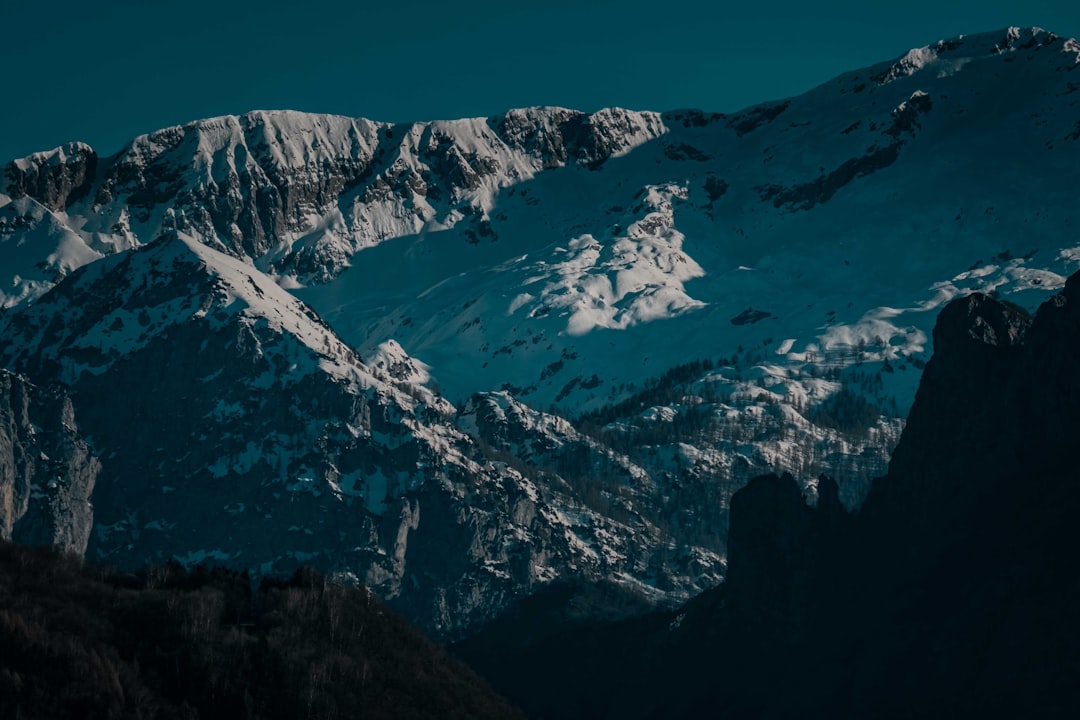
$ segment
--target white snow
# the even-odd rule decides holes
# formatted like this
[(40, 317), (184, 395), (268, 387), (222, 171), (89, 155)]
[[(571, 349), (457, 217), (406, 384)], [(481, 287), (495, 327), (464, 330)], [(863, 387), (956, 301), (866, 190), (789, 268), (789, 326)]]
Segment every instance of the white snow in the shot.
[[(382, 147), (369, 181), (320, 203), (300, 203), (269, 247), (248, 255), (238, 248), (239, 226), (220, 232), (199, 218), (198, 208), (169, 200), (143, 214), (123, 205), (128, 187), (97, 207), (94, 194), (60, 214), (26, 198), (0, 197), (0, 305), (19, 308), (44, 329), (43, 294), (60, 279), (87, 264), (81, 287), (132, 261), (128, 287), (157, 288), (155, 274), (196, 267), (216, 284), (211, 303), (157, 302), (145, 317), (127, 308), (114, 309), (82, 335), (58, 341), (84, 353), (64, 367), (68, 382), (134, 352), (177, 323), (232, 323), (251, 330), (258, 354), (288, 361), (250, 380), (251, 391), (272, 392), (301, 377), (323, 372), (356, 394), (378, 399), (388, 424), (372, 433), (352, 423), (336, 431), (391, 450), (416, 440), (425, 451), (410, 472), (305, 468), (293, 446), (320, 441), (322, 424), (295, 438), (270, 438), (274, 452), (251, 443), (212, 464), (211, 476), (223, 479), (268, 463), (278, 488), (381, 515), (404, 488), (447, 481), (439, 461), (465, 470), (493, 487), (512, 482), (561, 530), (582, 567), (618, 566), (630, 584), (648, 584), (647, 575), (628, 566), (625, 542), (648, 527), (621, 528), (570, 498), (551, 499), (506, 462), (483, 465), (465, 433), (478, 435), (475, 400), (465, 402), (458, 428), (448, 422), (455, 409), (441, 397), (490, 399), (494, 415), (538, 434), (557, 448), (584, 439), (563, 418), (531, 408), (557, 406), (568, 416), (627, 398), (670, 367), (693, 359), (723, 360), (672, 404), (643, 407), (622, 420), (626, 429), (679, 421), (693, 408), (710, 420), (710, 444), (658, 446), (647, 468), (613, 455), (631, 490), (661, 487), (664, 472), (718, 475), (836, 462), (895, 440), (901, 422), (884, 417), (862, 445), (811, 425), (806, 415), (846, 385), (880, 383), (870, 399), (905, 413), (919, 378), (915, 363), (929, 358), (935, 314), (952, 298), (982, 290), (1031, 307), (1057, 289), (1080, 263), (1075, 177), (1079, 144), (1071, 140), (1080, 106), (1066, 79), (1080, 56), (1076, 41), (1060, 41), (1061, 50), (1016, 50), (1042, 31), (1012, 29), (914, 49), (896, 60), (851, 73), (792, 100), (780, 115), (741, 134), (724, 118), (701, 123), (610, 108), (590, 116), (591, 128), (613, 154), (600, 165), (542, 155), (538, 147), (581, 114), (558, 108), (527, 108), (493, 120), (478, 118), (398, 126), (340, 117), (271, 112), (211, 119), (142, 136), (117, 160), (136, 177), (151, 177), (150, 166), (183, 168), (177, 193), (228, 194), (243, 173), (266, 185), (268, 168), (295, 170), (294, 183), (324, 182), (323, 166), (345, 158), (364, 164)], [(896, 110), (925, 94), (933, 105), (900, 140), (888, 133)], [(234, 398), (222, 399), (205, 419), (209, 426), (225, 423), (245, 409)], [(130, 251), (160, 235), (166, 222), (180, 227), (178, 239)], [(435, 172), (436, 155), (467, 181), (451, 184)], [(896, 141), (897, 161), (881, 168), (868, 161)], [(323, 263), (313, 272), (296, 274), (294, 254)], [(56, 305), (75, 324), (84, 307)], [(538, 560), (536, 578), (551, 579), (555, 572)], [(282, 334), (282, 343), (270, 342), (256, 328)], [(509, 452), (526, 457), (525, 443), (509, 443)], [(45, 154), (32, 162), (62, 162), (62, 154)], [(466, 505), (466, 489), (448, 489)], [(841, 183), (848, 167), (864, 168)], [(528, 537), (523, 525), (507, 536)], [(863, 90), (869, 76), (884, 82)]]
[(891, 67), (882, 80), (882, 84), (889, 83), (899, 78), (912, 75), (937, 60), (937, 53), (930, 46), (910, 49), (906, 54)]

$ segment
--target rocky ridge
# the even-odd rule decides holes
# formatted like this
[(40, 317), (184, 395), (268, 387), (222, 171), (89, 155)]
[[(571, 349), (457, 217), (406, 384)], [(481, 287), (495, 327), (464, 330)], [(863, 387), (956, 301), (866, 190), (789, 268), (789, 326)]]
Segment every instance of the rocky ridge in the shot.
[[(1080, 275), (1034, 314), (980, 294), (953, 301), (942, 311), (935, 329), (936, 351), (926, 369), (912, 412), (887, 474), (876, 481), (860, 511), (851, 514), (840, 504), (835, 482), (821, 477), (815, 507), (791, 476), (764, 475), (753, 479), (732, 498), (727, 577), (721, 587), (701, 594), (678, 610), (604, 624), (534, 612), (532, 636), (525, 641), (497, 623), (458, 647), (459, 652), (534, 717), (692, 717), (719, 712), (737, 717), (788, 717), (799, 712), (824, 717), (970, 716), (1032, 713), (1069, 718), (1080, 706), (1074, 679), (1080, 645), (1080, 617), (1070, 599), (1077, 590), (1073, 551), (1079, 539), (1073, 518), (1080, 509), (1080, 466), (1074, 450), (1080, 431), (1076, 402), (1080, 384), (1075, 348), (1080, 341)], [(559, 698), (536, 688), (560, 686)], [(565, 668), (554, 659), (572, 657)]]
[(491, 616), (506, 600), (559, 577), (618, 577), (658, 602), (684, 598), (718, 582), (723, 560), (714, 550), (693, 546), (673, 555), (671, 535), (635, 513), (618, 516), (584, 502), (582, 489), (487, 451), (457, 426), (457, 409), (429, 390), (401, 379), (418, 368), (391, 348), (369, 367), (309, 308), (252, 267), (179, 233), (79, 269), (34, 304), (3, 316), (3, 364), (69, 387), (103, 465), (95, 495), (94, 532), (86, 549), (90, 556), (128, 569), (174, 557), (188, 564), (211, 561), (278, 574), (311, 563), (370, 586), (433, 631), (451, 635)]
[[(1080, 257), (1064, 229), (1073, 226), (1077, 43), (1037, 29), (1012, 29), (940, 42), (840, 77), (804, 95), (735, 113), (603, 111), (590, 115), (557, 108), (519, 109), (494, 118), (398, 125), (282, 111), (209, 119), (145, 135), (110, 159), (77, 144), (9, 163), (0, 197), (1, 362), (41, 383), (69, 383), (76, 412), (103, 463), (91, 553), (126, 564), (169, 555), (284, 568), (307, 561), (370, 583), (430, 628), (455, 633), (557, 577), (607, 579), (657, 602), (675, 603), (718, 582), (723, 573), (729, 499), (751, 476), (790, 471), (811, 499), (821, 472), (836, 478), (841, 505), (856, 509), (889, 459), (932, 344), (933, 311), (972, 291), (994, 292), (1028, 309), (1060, 288)], [(199, 525), (206, 507), (218, 508), (213, 528)], [(1016, 152), (996, 153), (1005, 134)]]
[[(98, 252), (117, 252), (175, 229), (217, 249), (255, 261), (263, 270), (304, 282), (327, 281), (348, 266), (353, 253), (392, 237), (412, 235), (432, 226), (449, 228), (464, 220), (480, 235), (490, 232), (489, 214), (499, 190), (546, 170), (574, 163), (594, 168), (665, 131), (658, 114), (612, 109), (589, 115), (559, 108), (512, 110), (502, 117), (396, 125), (360, 119), (282, 111), (210, 118), (140, 136), (117, 156), (100, 159), (90, 147), (78, 143), (10, 162), (6, 167), (7, 193), (14, 199), (30, 197), (68, 221), (85, 244)], [(42, 291), (26, 289), (28, 272), (4, 304), (23, 302)], [(38, 271), (51, 283), (71, 269), (49, 262)]]
[[(1073, 451), (1080, 432), (1078, 365), (1073, 349), (1080, 340), (1080, 274), (1073, 274), (1062, 291), (1031, 316), (1022, 309), (979, 294), (955, 301), (944, 309), (935, 328), (936, 353), (928, 365), (906, 429), (885, 477), (876, 481), (860, 513), (852, 517), (833, 507), (810, 511), (799, 500), (791, 479), (755, 481), (733, 502), (729, 581), (724, 590), (724, 610), (712, 616), (730, 632), (764, 641), (764, 651), (750, 662), (750, 677), (762, 672), (775, 652), (788, 652), (780, 671), (793, 680), (801, 708), (847, 717), (947, 711), (960, 714), (1015, 712), (1038, 706), (1040, 713), (1068, 715), (1080, 705), (1072, 677), (1080, 644), (1078, 613), (1063, 600), (1077, 588), (1069, 551), (1079, 539), (1070, 517), (1080, 508), (1080, 467)], [(785, 702), (762, 701), (750, 690), (729, 688), (719, 693), (742, 710), (768, 707), (771, 716), (783, 715)], [(795, 543), (796, 553), (780, 552), (784, 543)], [(842, 690), (840, 677), (852, 679)]]
[(0, 539), (29, 544), (55, 545), (80, 554), (85, 552), (93, 523), (92, 495), (101, 464), (77, 429), (71, 399), (60, 388), (43, 389), (32, 384), (22, 376), (0, 369)]

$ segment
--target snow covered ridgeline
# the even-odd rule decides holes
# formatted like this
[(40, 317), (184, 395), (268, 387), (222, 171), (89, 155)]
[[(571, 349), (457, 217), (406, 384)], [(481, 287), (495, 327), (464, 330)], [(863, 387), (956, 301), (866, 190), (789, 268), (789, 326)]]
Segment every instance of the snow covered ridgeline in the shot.
[[(99, 256), (151, 241), (164, 231), (179, 230), (210, 246), (252, 259), (285, 282), (324, 281), (342, 271), (356, 251), (390, 238), (469, 222), (473, 232), (483, 232), (499, 191), (549, 169), (577, 163), (595, 168), (666, 131), (658, 114), (609, 109), (589, 115), (559, 108), (513, 110), (500, 117), (395, 125), (345, 117), (277, 111), (207, 119), (140, 136), (115, 157), (99, 158), (88, 146), (76, 144), (8, 163), (6, 196), (33, 198), (75, 240), (39, 269), (30, 262), (6, 267), (15, 282), (4, 282), (4, 306), (29, 301), (72, 269)], [(41, 239), (37, 251), (49, 255), (54, 249)], [(28, 210), (13, 208), (8, 212), (25, 219)]]
[[(97, 497), (101, 552), (220, 553), (234, 562), (315, 562), (365, 578), (433, 627), (494, 612), (502, 599), (564, 573), (593, 573), (673, 598), (715, 582), (721, 572), (727, 498), (746, 477), (769, 469), (838, 475), (847, 505), (857, 504), (864, 482), (883, 467), (929, 351), (929, 326), (949, 298), (981, 288), (1029, 307), (1055, 288), (1080, 259), (1068, 232), (1077, 219), (1071, 186), (1077, 151), (1075, 45), (1040, 31), (1004, 31), (935, 44), (902, 59), (851, 73), (800, 97), (727, 116), (685, 111), (662, 115), (613, 110), (589, 116), (553, 107), (513, 111), (500, 118), (394, 126), (353, 119), (276, 112), (212, 119), (144, 136), (115, 158), (99, 159), (80, 145), (13, 164), (0, 205), (0, 266), (3, 270), (5, 362), (77, 384), (80, 402), (112, 409), (122, 397), (129, 424), (102, 409), (86, 411), (108, 472), (125, 479)], [(192, 517), (174, 519), (180, 493), (222, 517), (214, 532), (177, 545)], [(144, 488), (146, 474), (187, 478)]]
[[(773, 338), (771, 348), (801, 364), (807, 356), (880, 345), (895, 367), (931, 350), (927, 339), (936, 309), (957, 293), (992, 289), (1030, 307), (1058, 287), (1079, 256), (1063, 230), (1076, 220), (1069, 184), (1077, 97), (1069, 88), (1076, 56), (1073, 44), (1036, 29), (971, 36), (929, 46), (922, 63), (887, 77), (896, 60), (841, 76), (806, 95), (725, 117), (687, 111), (665, 114), (666, 134), (604, 164), (600, 169), (543, 173), (499, 193), (484, 234), (471, 237), (465, 227), (385, 240), (331, 283), (297, 291), (366, 355), (390, 337), (431, 366), (431, 374), (452, 398), (502, 386), (539, 408), (554, 403), (570, 414), (620, 400), (619, 386), (641, 385), (689, 357), (723, 357)], [(911, 400), (917, 378), (886, 377), (901, 414)], [(1000, 100), (1018, 91), (1031, 98), (1030, 106), (1015, 107)], [(1006, 133), (1017, 154), (995, 152)], [(1017, 164), (1018, 155), (1045, 160)], [(408, 257), (407, 273), (393, 266)]]
[(614, 515), (583, 501), (580, 488), (555, 477), (539, 477), (488, 453), (457, 426), (454, 407), (415, 381), (425, 379), (423, 367), (390, 342), (366, 364), (304, 305), (252, 266), (179, 234), (81, 268), (32, 305), (5, 313), (0, 331), (9, 340), (0, 362), (70, 386), (102, 464), (89, 555), (125, 567), (141, 566), (147, 558), (221, 562), (275, 573), (311, 563), (364, 581), (432, 630), (451, 635), (494, 614), (506, 600), (559, 577), (618, 578), (657, 601), (674, 603), (718, 582), (723, 567), (719, 554), (701, 546), (672, 554), (673, 535), (637, 514)]

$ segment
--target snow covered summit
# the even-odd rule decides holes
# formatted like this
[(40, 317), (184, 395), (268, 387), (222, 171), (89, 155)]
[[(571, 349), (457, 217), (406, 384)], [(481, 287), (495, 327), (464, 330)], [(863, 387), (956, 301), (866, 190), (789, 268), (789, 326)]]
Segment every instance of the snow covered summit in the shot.
[(428, 625), (449, 633), (496, 613), (509, 598), (560, 577), (603, 579), (656, 602), (672, 602), (716, 583), (723, 574), (728, 500), (748, 478), (766, 471), (792, 471), (812, 499), (819, 473), (834, 476), (845, 505), (858, 507), (873, 476), (884, 473), (932, 345), (931, 326), (947, 300), (980, 289), (1033, 309), (1080, 264), (1074, 172), (1080, 161), (1080, 44), (1038, 29), (1010, 29), (940, 41), (836, 78), (801, 96), (723, 114), (526, 108), (494, 117), (395, 125), (334, 116), (272, 111), (208, 119), (149, 133), (108, 159), (77, 143), (7, 164), (0, 195), (0, 366), (69, 386), (79, 423), (103, 461), (89, 552), (123, 563), (173, 554), (278, 569), (309, 561), (366, 581)]

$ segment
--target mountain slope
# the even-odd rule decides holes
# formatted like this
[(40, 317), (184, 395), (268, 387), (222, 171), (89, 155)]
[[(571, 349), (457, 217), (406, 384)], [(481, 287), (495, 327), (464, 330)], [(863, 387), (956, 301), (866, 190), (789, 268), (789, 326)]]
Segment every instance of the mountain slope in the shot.
[[(572, 379), (588, 380), (601, 358), (637, 355), (643, 364), (614, 363), (593, 388), (571, 387), (559, 402), (567, 409), (602, 404), (620, 383), (640, 382), (683, 360), (686, 345), (707, 357), (759, 345), (789, 365), (807, 350), (821, 355), (881, 340), (889, 357), (925, 352), (934, 309), (954, 294), (980, 288), (1023, 293), (1059, 287), (1076, 253), (1057, 232), (1073, 220), (1068, 181), (1075, 158), (1076, 43), (1039, 29), (1011, 29), (937, 42), (898, 59), (839, 77), (804, 95), (725, 116), (686, 111), (662, 114), (609, 110), (589, 116), (557, 108), (520, 109), (499, 117), (395, 126), (345, 118), (281, 112), (209, 119), (140, 137), (115, 158), (100, 159), (80, 144), (9, 163), (8, 195), (34, 199), (89, 248), (48, 266), (58, 276), (97, 253), (107, 254), (176, 228), (212, 246), (249, 258), (287, 283), (319, 284), (302, 296), (364, 353), (391, 338), (433, 366), (435, 378), (455, 397), (508, 385), (526, 390), (529, 403), (546, 407)], [(41, 289), (15, 268), (5, 304), (25, 302)], [(8, 227), (38, 224), (30, 210), (11, 207)], [(686, 340), (680, 355), (656, 340), (657, 328)], [(904, 410), (914, 391), (914, 379), (890, 388)], [(565, 351), (580, 356), (541, 378)], [(750, 308), (768, 319), (730, 324)], [(1009, 136), (1011, 153), (997, 152), (1002, 134)], [(1009, 240), (1022, 230), (1028, 245), (1013, 247)]]
[[(615, 622), (582, 621), (519, 605), (530, 623), (496, 622), (456, 647), (458, 652), (534, 717), (788, 717), (801, 714), (817, 717), (1014, 716), (1072, 717), (1080, 707), (1075, 677), (1080, 667), (1080, 616), (1072, 599), (1079, 588), (1074, 566), (1078, 535), (1074, 519), (1080, 508), (1080, 465), (1075, 450), (1080, 431), (1080, 375), (1075, 349), (1080, 341), (1080, 276), (1079, 272), (1032, 317), (1022, 309), (978, 293), (945, 306), (934, 329), (936, 352), (927, 367), (912, 412), (887, 475), (876, 481), (859, 513), (848, 513), (839, 502), (835, 482), (822, 478), (814, 508), (793, 478), (770, 475), (755, 478), (732, 498), (727, 578), (721, 587), (705, 592), (677, 610)], [(561, 687), (557, 697), (542, 688)]]
[(520, 713), (494, 694), (482, 681), (361, 588), (343, 588), (307, 569), (286, 581), (266, 581), (253, 588), (249, 576), (201, 567), (188, 572), (176, 564), (152, 567), (136, 577), (85, 566), (74, 556), (0, 543), (0, 639), (5, 649), (0, 661), (0, 718), (191, 718), (210, 717), (289, 718), (312, 715), (323, 717), (424, 718), (522, 717)]
[(129, 569), (174, 557), (188, 564), (210, 559), (268, 574), (312, 563), (368, 584), (431, 630), (454, 634), (497, 611), (507, 599), (557, 577), (619, 577), (659, 599), (685, 597), (719, 581), (723, 560), (713, 551), (692, 548), (669, 557), (670, 534), (639, 515), (604, 513), (581, 501), (582, 492), (560, 479), (491, 456), (457, 426), (456, 408), (424, 387), (409, 383), (401, 368), (418, 373), (418, 365), (389, 346), (368, 365), (307, 307), (253, 267), (177, 233), (77, 270), (34, 304), (6, 313), (0, 332), (9, 341), (0, 355), (0, 363), (69, 387), (82, 422), (103, 462), (95, 495), (94, 532), (87, 549), (91, 556)]
[(950, 299), (981, 289), (1030, 308), (1059, 288), (1077, 264), (1073, 170), (1080, 158), (1076, 119), (1080, 45), (1040, 29), (1012, 29), (942, 41), (831, 81), (805, 95), (724, 116), (689, 110), (661, 114), (611, 109), (588, 115), (559, 108), (518, 109), (493, 118), (396, 125), (289, 111), (205, 119), (143, 136), (109, 159), (78, 143), (8, 163), (0, 200), (0, 366), (69, 386), (81, 429), (102, 461), (90, 554), (127, 566), (169, 556), (286, 571), (305, 561), (357, 576), (432, 630), (454, 635), (554, 579), (610, 581), (654, 602), (673, 604), (716, 584), (723, 575), (730, 498), (751, 476), (790, 471), (812, 499), (821, 472), (836, 478), (841, 505), (856, 509), (889, 460), (932, 345), (932, 315)]
[[(70, 230), (100, 252), (119, 251), (175, 228), (219, 249), (255, 260), (264, 270), (302, 280), (324, 280), (340, 273), (354, 252), (392, 237), (412, 235), (428, 227), (451, 227), (465, 219), (474, 231), (484, 232), (487, 215), (499, 190), (550, 168), (573, 162), (595, 167), (655, 136), (662, 128), (658, 115), (614, 109), (587, 115), (558, 107), (512, 111), (499, 118), (446, 121), (396, 126), (359, 119), (281, 111), (212, 118), (141, 136), (115, 157), (100, 159), (90, 147), (78, 143), (10, 162), (5, 169), (9, 196), (32, 198), (69, 224)], [(4, 294), (4, 306), (20, 302), (41, 292), (26, 280), (16, 280), (14, 294)], [(73, 268), (57, 263), (46, 268), (56, 278)], [(27, 215), (15, 214), (25, 226)], [(74, 257), (66, 264), (82, 264)]]
[[(978, 295), (955, 301), (942, 312), (934, 333), (938, 350), (927, 368), (911, 416), (887, 476), (877, 481), (861, 511), (854, 519), (805, 510), (801, 527), (772, 512), (789, 493), (759, 485), (733, 508), (729, 583), (718, 619), (727, 632), (745, 632), (739, 662), (753, 679), (717, 693), (744, 708), (768, 707), (774, 717), (793, 709), (791, 703), (755, 699), (753, 686), (762, 687), (762, 669), (790, 677), (801, 711), (855, 717), (924, 715), (927, 711), (962, 715), (1034, 712), (1041, 715), (1068, 717), (1080, 707), (1080, 697), (1072, 680), (1080, 664), (1080, 618), (1068, 599), (1077, 589), (1072, 554), (1079, 538), (1072, 517), (1080, 507), (1080, 468), (1074, 452), (1080, 428), (1075, 402), (1079, 388), (1075, 348), (1080, 340), (1080, 277), (1079, 273), (1031, 318), (1015, 307)], [(783, 558), (777, 538), (801, 538), (801, 552)], [(776, 632), (777, 610), (802, 607), (802, 617), (786, 613), (787, 637)], [(767, 657), (787, 648), (790, 661), (779, 668)], [(776, 591), (766, 602), (754, 586)], [(765, 531), (756, 536), (746, 531), (756, 523)]]

